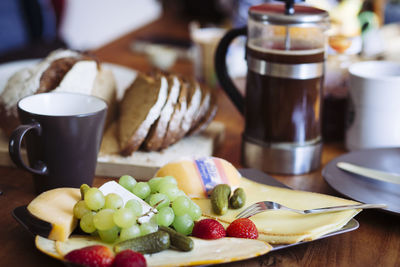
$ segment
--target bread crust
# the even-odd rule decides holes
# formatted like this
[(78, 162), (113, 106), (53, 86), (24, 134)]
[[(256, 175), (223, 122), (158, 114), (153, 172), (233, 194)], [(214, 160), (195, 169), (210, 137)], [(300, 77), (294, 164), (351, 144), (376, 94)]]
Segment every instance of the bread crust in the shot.
[(155, 151), (160, 150), (166, 133), (168, 128), (168, 125), (171, 119), (171, 117), (174, 111), (174, 108), (177, 102), (180, 90), (180, 81), (176, 75), (168, 75), (167, 79), (168, 81), (168, 95), (167, 100), (161, 111), (160, 116), (151, 127), (147, 136), (143, 144), (143, 148), (148, 151)]
[(126, 90), (120, 105), (120, 114), (118, 122), (118, 136), (120, 144), (120, 153), (125, 156), (129, 155), (138, 149), (145, 139), (151, 126), (159, 117), (167, 99), (168, 87), (167, 79), (163, 76), (156, 78), (142, 74), (138, 74), (138, 76), (130, 87)]

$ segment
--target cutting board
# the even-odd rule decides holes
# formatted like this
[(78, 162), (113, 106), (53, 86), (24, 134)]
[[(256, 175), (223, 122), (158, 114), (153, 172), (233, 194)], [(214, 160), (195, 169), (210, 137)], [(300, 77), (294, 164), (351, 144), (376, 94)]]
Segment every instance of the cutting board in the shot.
[[(145, 180), (151, 178), (158, 169), (160, 167), (170, 161), (181, 157), (204, 156), (211, 156), (214, 150), (223, 140), (225, 127), (222, 122), (213, 121), (204, 132), (196, 135), (185, 137), (175, 144), (159, 152), (146, 152), (140, 151), (134, 152), (130, 157), (124, 157), (117, 155), (109, 155), (99, 156), (96, 169), (96, 176), (114, 177), (118, 177), (125, 174), (129, 174), (138, 179)], [(8, 139), (0, 129), (0, 166), (15, 166), (9, 155), (8, 148)], [(25, 161), (27, 162), (26, 152), (22, 151)]]

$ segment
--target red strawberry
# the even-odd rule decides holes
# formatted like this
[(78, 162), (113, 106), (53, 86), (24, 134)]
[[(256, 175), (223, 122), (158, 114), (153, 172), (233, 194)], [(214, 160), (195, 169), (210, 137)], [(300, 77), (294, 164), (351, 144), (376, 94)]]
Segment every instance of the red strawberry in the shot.
[(226, 232), (224, 228), (221, 223), (216, 220), (212, 219), (204, 219), (195, 223), (192, 233), (193, 236), (204, 239), (218, 239), (226, 236)]
[(81, 265), (89, 267), (110, 267), (114, 259), (114, 255), (112, 251), (108, 247), (100, 245), (94, 245), (74, 250), (70, 252), (64, 257), (67, 261)]
[(132, 250), (128, 249), (117, 254), (114, 260), (113, 267), (146, 267), (147, 265), (145, 257), (141, 254)]
[(255, 239), (259, 238), (258, 237), (258, 231), (255, 225), (250, 219), (244, 218), (239, 218), (241, 219), (237, 219), (231, 223), (228, 227), (226, 231), (227, 232), (227, 236), (232, 237)]

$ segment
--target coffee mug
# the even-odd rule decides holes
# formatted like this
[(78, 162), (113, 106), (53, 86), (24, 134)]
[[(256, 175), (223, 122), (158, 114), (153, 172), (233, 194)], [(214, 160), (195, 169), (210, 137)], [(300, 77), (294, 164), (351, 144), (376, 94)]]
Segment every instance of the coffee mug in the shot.
[[(60, 187), (79, 187), (84, 183), (91, 185), (94, 177), (98, 151), (101, 143), (107, 108), (107, 104), (99, 98), (88, 95), (62, 92), (55, 92), (31, 95), (22, 99), (18, 102), (18, 112), (21, 123), (12, 133), (9, 143), (9, 153), (11, 158), (16, 165), (32, 173), (34, 178), (34, 185), (37, 193)], [(21, 154), (23, 139), (27, 152), (29, 165), (23, 161)]]
[(347, 112), (346, 143), (347, 149), (352, 150), (385, 147), (400, 147), (400, 107), (399, 103), (400, 95), (400, 63), (385, 61), (366, 61), (353, 64), (349, 69), (350, 74), (349, 93), (349, 106)]

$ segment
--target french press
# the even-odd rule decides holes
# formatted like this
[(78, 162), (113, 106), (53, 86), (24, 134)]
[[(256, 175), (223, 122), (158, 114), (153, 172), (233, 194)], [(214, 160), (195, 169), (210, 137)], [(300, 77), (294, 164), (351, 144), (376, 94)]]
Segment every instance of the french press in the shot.
[[(321, 121), (322, 89), (324, 73), (325, 51), (327, 40), (326, 31), (329, 25), (327, 12), (301, 3), (295, 5), (293, 0), (284, 3), (276, 2), (263, 4), (250, 7), (247, 27), (230, 30), (221, 40), (216, 51), (215, 62), (217, 76), (222, 87), (245, 118), (245, 129), (243, 134), (242, 151), (242, 162), (247, 167), (254, 167), (267, 172), (286, 174), (302, 174), (316, 169), (320, 164), (322, 146), (321, 135)], [(245, 98), (240, 94), (228, 74), (225, 59), (229, 44), (239, 35), (247, 35), (246, 49), (247, 71)]]

